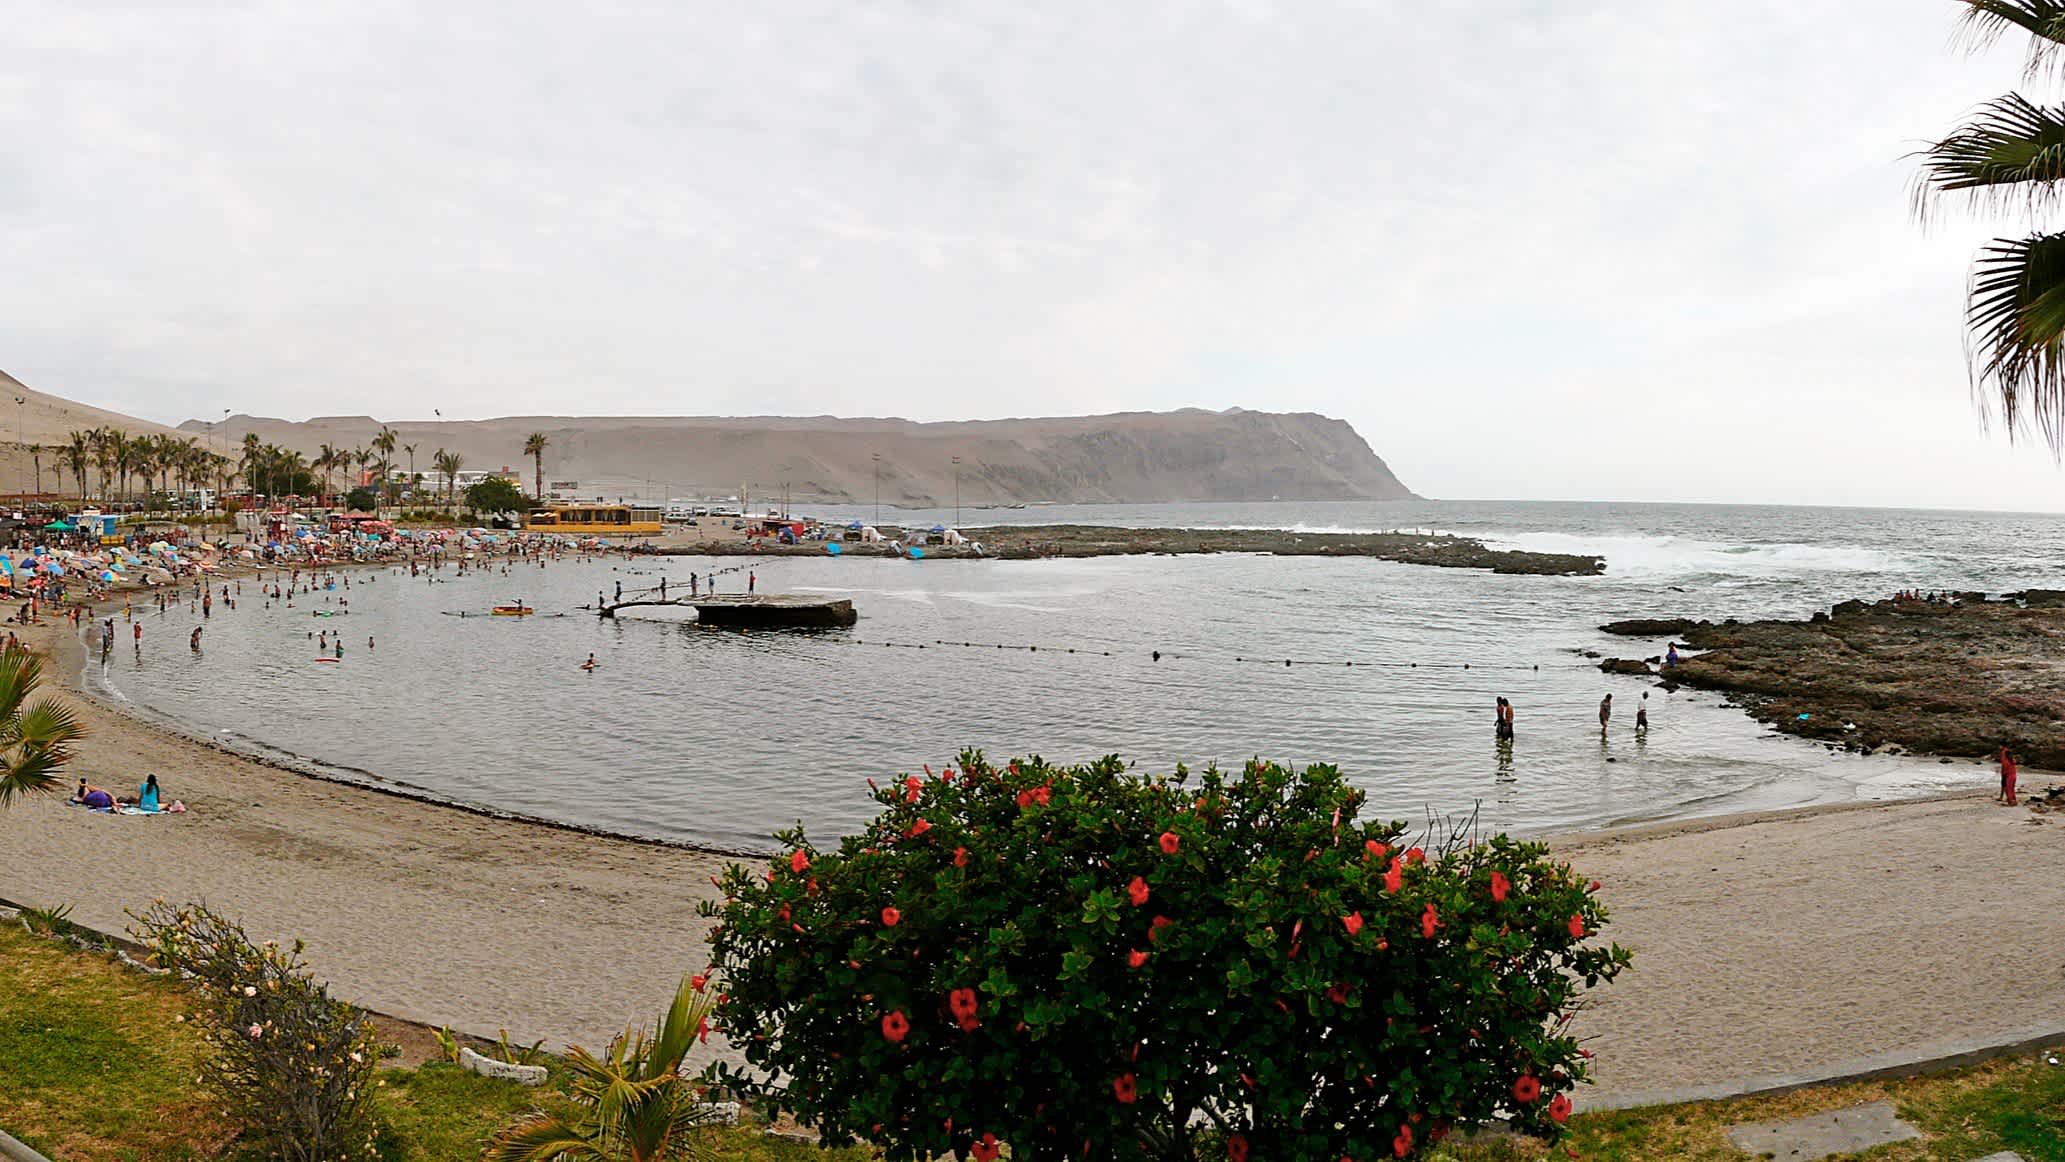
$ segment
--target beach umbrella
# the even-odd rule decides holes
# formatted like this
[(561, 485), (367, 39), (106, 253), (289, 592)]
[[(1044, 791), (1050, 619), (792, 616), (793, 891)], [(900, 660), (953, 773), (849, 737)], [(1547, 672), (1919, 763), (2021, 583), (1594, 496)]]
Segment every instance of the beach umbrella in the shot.
[(943, 524), (936, 524), (930, 528), (930, 532), (937, 534), (945, 533), (946, 529)]
[(55, 561), (47, 561), (42, 564), (41, 568), (44, 572), (52, 574), (61, 574), (65, 571), (63, 565)]
[(860, 520), (856, 519), (849, 522), (846, 526), (848, 530), (858, 531), (864, 526)]
[(4, 555), (0, 555), (0, 575), (12, 577), (15, 572), (15, 567), (11, 559)]
[(52, 521), (43, 527), (47, 530), (70, 531), (74, 526), (61, 519)]
[(105, 570), (100, 574), (100, 579), (105, 582), (112, 582), (117, 579), (117, 575), (112, 570)]

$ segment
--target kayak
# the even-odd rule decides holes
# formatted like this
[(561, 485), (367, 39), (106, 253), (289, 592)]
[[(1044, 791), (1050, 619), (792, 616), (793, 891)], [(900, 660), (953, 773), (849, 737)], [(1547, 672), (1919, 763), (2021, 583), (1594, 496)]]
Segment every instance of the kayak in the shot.
[(526, 616), (531, 615), (535, 612), (533, 607), (514, 605), (499, 605), (492, 607), (493, 616)]

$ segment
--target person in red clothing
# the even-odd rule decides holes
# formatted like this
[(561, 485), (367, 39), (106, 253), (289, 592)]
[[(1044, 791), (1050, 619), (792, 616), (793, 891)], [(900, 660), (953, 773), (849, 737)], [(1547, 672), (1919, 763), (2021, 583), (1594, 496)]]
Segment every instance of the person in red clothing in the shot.
[(2012, 806), (2017, 804), (2016, 788), (2017, 776), (2017, 767), (2014, 759), (2005, 746), (2000, 748), (1998, 757), (2000, 766), (2000, 792), (1998, 798), (2001, 803)]

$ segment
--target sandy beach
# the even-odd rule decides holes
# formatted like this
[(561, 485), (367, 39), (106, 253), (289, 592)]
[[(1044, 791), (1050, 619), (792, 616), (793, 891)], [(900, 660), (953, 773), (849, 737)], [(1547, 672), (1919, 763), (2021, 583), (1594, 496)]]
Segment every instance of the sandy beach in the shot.
[[(243, 919), (257, 937), (306, 939), (309, 959), (339, 994), (393, 1016), (485, 1034), (596, 1046), (629, 1021), (648, 1022), (684, 972), (705, 964), (704, 923), (693, 913), (726, 857), (503, 820), (313, 779), (224, 752), (136, 720), (65, 687), (91, 730), (72, 771), (107, 786), (133, 785), (150, 771), (194, 810), (172, 818), (106, 817), (39, 796), (0, 815), (0, 897), (35, 905), (72, 904), (76, 921), (111, 932), (151, 899), (203, 900)], [(1570, 838), (1557, 846), (1583, 872), (1598, 879), (1613, 914), (1607, 937), (1636, 950), (1635, 966), (1579, 1022), (1597, 1056), (1595, 1102), (1723, 1084), (1845, 1071), (1904, 1053), (1929, 1053), (2065, 1030), (2065, 881), (2058, 877), (2065, 819), (1967, 796), (1706, 821)], [(57, 673), (69, 675), (76, 650), (54, 625), (28, 630), (30, 643), (59, 649)], [(2025, 774), (2024, 791), (2039, 792), (2055, 780)]]

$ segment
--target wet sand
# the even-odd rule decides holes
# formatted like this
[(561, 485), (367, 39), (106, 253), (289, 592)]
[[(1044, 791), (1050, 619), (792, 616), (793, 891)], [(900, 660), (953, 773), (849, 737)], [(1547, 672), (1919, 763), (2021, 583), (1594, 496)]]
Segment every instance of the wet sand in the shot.
[[(394, 1016), (480, 1033), (597, 1046), (628, 1022), (649, 1022), (684, 973), (704, 966), (706, 923), (693, 914), (726, 857), (504, 820), (312, 779), (207, 746), (134, 719), (65, 687), (91, 731), (72, 772), (108, 787), (132, 786), (151, 771), (191, 813), (157, 818), (99, 816), (42, 796), (0, 812), (0, 897), (34, 905), (73, 904), (78, 922), (113, 932), (151, 899), (203, 900), (242, 919), (257, 938), (306, 939), (309, 959), (339, 994)], [(1635, 965), (1579, 1023), (1597, 1057), (1595, 1101), (1785, 1074), (1831, 1072), (1876, 1055), (2027, 1036), (2065, 1008), (2065, 819), (1965, 796), (1716, 820), (1565, 839), (1561, 854), (1598, 880), (1613, 915), (1606, 936), (1637, 951)], [(58, 671), (69, 677), (81, 652), (54, 626), (28, 630), (31, 644), (61, 647)], [(2038, 791), (2055, 780), (2025, 773), (2024, 789)], [(377, 730), (340, 713), (340, 727)]]

